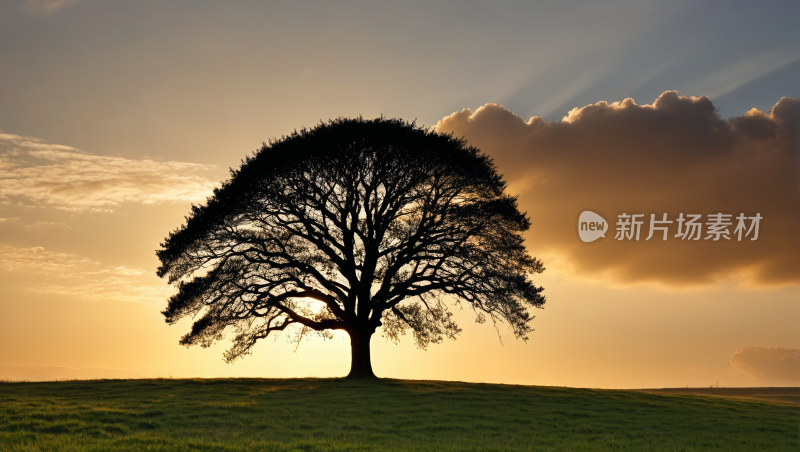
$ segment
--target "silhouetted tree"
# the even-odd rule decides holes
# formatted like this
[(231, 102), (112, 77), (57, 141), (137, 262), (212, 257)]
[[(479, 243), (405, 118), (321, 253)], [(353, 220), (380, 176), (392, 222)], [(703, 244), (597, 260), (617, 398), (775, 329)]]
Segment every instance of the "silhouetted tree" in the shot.
[(235, 332), (232, 347), (223, 355), (229, 363), (249, 352), (257, 341), (294, 325), (297, 340), (310, 331), (330, 338), (334, 329), (349, 333), (352, 355), (350, 378), (374, 378), (370, 355), (370, 339), (378, 327), (394, 342), (409, 328), (420, 348), (460, 333), (443, 301), (444, 296), (474, 309), (478, 320), (507, 321), (516, 337), (526, 339), (532, 317), (527, 308), (544, 306), (543, 288), (535, 286), (528, 277), (544, 270), (541, 262), (527, 254), (520, 233), (528, 229), (531, 221), (517, 209), (516, 198), (504, 193), (505, 183), (490, 159), (464, 141), (396, 119), (336, 119), (263, 145), (201, 206), (194, 206), (184, 225), (172, 232), (156, 253), (161, 262), (158, 275), (178, 284), (179, 292), (170, 298), (163, 313), (169, 325), (186, 316), (200, 316), (179, 343), (208, 347), (229, 328)]

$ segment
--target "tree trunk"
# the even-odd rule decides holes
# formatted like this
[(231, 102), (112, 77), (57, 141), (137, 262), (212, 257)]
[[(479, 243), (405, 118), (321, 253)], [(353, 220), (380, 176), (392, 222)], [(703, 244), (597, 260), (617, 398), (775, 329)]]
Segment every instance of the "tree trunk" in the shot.
[(373, 372), (371, 364), (370, 349), (370, 342), (372, 333), (354, 331), (349, 333), (351, 341), (351, 370), (347, 377), (350, 379), (375, 379), (377, 378)]

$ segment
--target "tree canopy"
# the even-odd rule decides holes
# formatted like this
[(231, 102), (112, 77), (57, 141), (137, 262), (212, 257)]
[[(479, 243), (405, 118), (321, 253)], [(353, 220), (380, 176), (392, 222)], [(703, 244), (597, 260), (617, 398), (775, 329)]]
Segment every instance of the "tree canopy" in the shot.
[(293, 326), (298, 338), (309, 332), (329, 337), (334, 329), (350, 335), (352, 354), (350, 377), (373, 378), (369, 345), (372, 336), (379, 327), (394, 342), (409, 330), (420, 348), (456, 336), (461, 330), (453, 320), (447, 303), (470, 307), (481, 321), (506, 322), (517, 338), (527, 339), (532, 318), (528, 307), (542, 308), (546, 299), (529, 277), (544, 270), (541, 261), (528, 255), (521, 233), (530, 228), (529, 218), (518, 210), (516, 198), (505, 193), (506, 185), (490, 158), (460, 139), (396, 119), (339, 118), (263, 144), (201, 205), (194, 205), (184, 224), (169, 234), (156, 253), (161, 263), (157, 273), (179, 288), (162, 313), (170, 325), (189, 315), (197, 320), (179, 343), (207, 347), (232, 331), (232, 346), (223, 356), (228, 363), (250, 352), (258, 340)]

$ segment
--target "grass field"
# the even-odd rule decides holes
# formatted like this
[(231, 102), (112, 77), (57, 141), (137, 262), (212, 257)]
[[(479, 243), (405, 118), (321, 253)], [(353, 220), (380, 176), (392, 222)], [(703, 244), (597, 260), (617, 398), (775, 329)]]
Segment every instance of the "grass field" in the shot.
[(334, 379), (200, 379), (186, 380), (159, 379), (153, 380), (114, 380), (37, 383), (0, 383), (0, 451), (98, 451), (102, 450), (203, 451), (275, 450), (280, 451), (399, 451), (403, 450), (470, 451), (628, 450), (633, 451), (769, 450), (797, 451), (800, 407), (790, 400), (764, 400), (689, 394), (661, 394), (639, 391), (600, 390), (446, 382), (387, 380), (363, 382)]

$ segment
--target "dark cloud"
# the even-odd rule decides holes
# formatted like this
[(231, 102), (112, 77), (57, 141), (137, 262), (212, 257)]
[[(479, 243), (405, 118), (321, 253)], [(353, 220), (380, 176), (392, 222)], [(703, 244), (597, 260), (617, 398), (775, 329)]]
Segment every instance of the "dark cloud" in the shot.
[[(520, 204), (531, 216), (533, 225), (528, 237), (529, 248), (539, 257), (549, 257), (549, 268), (585, 278), (623, 284), (649, 282), (671, 286), (707, 284), (733, 278), (759, 285), (797, 284), (800, 280), (800, 162), (800, 100), (783, 97), (768, 114), (755, 110), (729, 120), (721, 119), (708, 97), (685, 97), (676, 92), (665, 92), (651, 105), (637, 105), (631, 98), (610, 104), (603, 102), (570, 111), (560, 122), (548, 122), (538, 116), (526, 121), (501, 105), (488, 104), (475, 111), (462, 110), (440, 120), (437, 129), (454, 133), (493, 157), (509, 183), (509, 191), (520, 194)], [(702, 222), (708, 222), (707, 214), (732, 214), (731, 240), (705, 240), (707, 225), (699, 242), (676, 239), (677, 223), (670, 224), (669, 240), (648, 240), (650, 213), (660, 220), (663, 212), (674, 222), (680, 213), (703, 214)], [(577, 238), (577, 217), (585, 209), (601, 214), (611, 224), (606, 238), (586, 245)], [(617, 215), (624, 213), (645, 214), (640, 241), (615, 241)], [(737, 240), (733, 234), (740, 213), (747, 216), (762, 215), (758, 240)]]
[(792, 349), (780, 347), (745, 346), (731, 356), (731, 367), (735, 370), (743, 372), (758, 383), (781, 385), (800, 385), (800, 349)]

